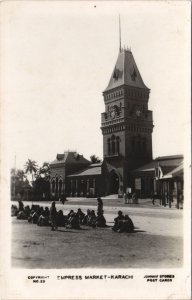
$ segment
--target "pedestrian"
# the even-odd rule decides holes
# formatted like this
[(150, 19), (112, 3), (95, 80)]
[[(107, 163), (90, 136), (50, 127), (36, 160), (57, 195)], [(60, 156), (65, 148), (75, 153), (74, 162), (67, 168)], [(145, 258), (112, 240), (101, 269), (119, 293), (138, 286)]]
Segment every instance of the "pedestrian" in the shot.
[(126, 192), (124, 194), (124, 198), (125, 204), (128, 204), (128, 196)]
[(128, 204), (132, 204), (131, 203), (132, 196), (130, 192), (128, 192), (127, 196), (128, 200)]
[(102, 213), (101, 211), (99, 215), (97, 212), (96, 223), (95, 222), (96, 226), (97, 227), (106, 227), (106, 220), (103, 214), (103, 210)]
[(24, 205), (22, 201), (20, 199), (18, 202), (18, 210), (19, 212), (24, 210)]
[(97, 199), (98, 203), (97, 208), (97, 214), (98, 214), (102, 213), (103, 209), (103, 203), (102, 199), (98, 197)]
[(134, 192), (132, 196), (133, 205), (134, 204), (138, 204), (138, 200), (136, 192)]
[(157, 198), (157, 192), (154, 192), (152, 198), (152, 204), (155, 205), (155, 201)]
[(60, 200), (63, 205), (64, 205), (66, 201), (68, 201), (65, 195), (62, 194)]
[(57, 211), (55, 206), (55, 202), (52, 202), (52, 204), (50, 210), (50, 219), (52, 228), (51, 230), (53, 231), (57, 229), (57, 225), (56, 221), (57, 217)]

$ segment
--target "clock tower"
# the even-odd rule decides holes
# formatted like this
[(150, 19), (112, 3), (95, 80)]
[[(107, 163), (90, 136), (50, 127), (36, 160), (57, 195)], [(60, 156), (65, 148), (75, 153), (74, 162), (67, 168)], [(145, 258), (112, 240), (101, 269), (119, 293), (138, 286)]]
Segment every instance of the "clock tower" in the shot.
[(121, 193), (126, 190), (126, 188), (134, 186), (131, 176), (131, 171), (139, 167), (152, 160), (152, 138), (153, 124), (152, 111), (148, 110), (148, 105), (150, 90), (146, 86), (143, 81), (134, 59), (132, 52), (128, 49), (120, 49), (116, 64), (111, 76), (109, 83), (103, 94), (105, 106), (105, 111), (101, 116), (101, 128), (103, 136), (103, 157), (107, 172), (108, 175), (106, 179), (107, 194)]

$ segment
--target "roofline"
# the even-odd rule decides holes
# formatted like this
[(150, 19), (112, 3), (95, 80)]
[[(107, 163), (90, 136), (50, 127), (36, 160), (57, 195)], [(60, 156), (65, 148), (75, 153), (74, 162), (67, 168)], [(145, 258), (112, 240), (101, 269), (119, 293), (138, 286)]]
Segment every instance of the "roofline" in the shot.
[(108, 92), (109, 91), (113, 91), (119, 89), (117, 88), (128, 87), (138, 89), (151, 91), (149, 90), (152, 90), (147, 87), (145, 88), (137, 87), (125, 84), (121, 84), (123, 85), (120, 85), (111, 89), (107, 89), (107, 87), (103, 92), (103, 94)]
[(164, 156), (160, 156), (154, 159), (155, 161), (160, 160), (167, 160), (179, 158), (184, 158), (184, 155), (182, 154), (178, 154), (180, 155), (174, 155)]
[(93, 177), (98, 176), (102, 176), (102, 174), (91, 174), (83, 175), (85, 174), (81, 175), (81, 173), (79, 174), (74, 173), (76, 174), (72, 174), (65, 176), (68, 177), (86, 177), (95, 176)]

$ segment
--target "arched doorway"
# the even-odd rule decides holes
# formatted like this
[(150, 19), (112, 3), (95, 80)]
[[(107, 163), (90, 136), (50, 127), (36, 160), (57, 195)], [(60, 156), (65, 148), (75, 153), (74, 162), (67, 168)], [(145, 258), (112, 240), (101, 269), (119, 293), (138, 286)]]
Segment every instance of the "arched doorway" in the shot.
[(58, 178), (56, 176), (56, 180), (55, 191), (55, 197), (58, 197)]
[(58, 188), (58, 192), (59, 198), (61, 196), (62, 192), (62, 179), (60, 179), (59, 182)]
[(118, 194), (119, 188), (119, 177), (117, 173), (116, 174), (115, 170), (113, 170), (110, 172), (109, 179), (109, 194)]
[(52, 180), (52, 195), (54, 195), (55, 191), (55, 180)]

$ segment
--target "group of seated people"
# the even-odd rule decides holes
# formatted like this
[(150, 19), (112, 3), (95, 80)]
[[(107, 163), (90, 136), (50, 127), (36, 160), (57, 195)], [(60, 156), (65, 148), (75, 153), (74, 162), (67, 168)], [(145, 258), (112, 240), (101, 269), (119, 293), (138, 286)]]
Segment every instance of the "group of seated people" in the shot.
[(125, 215), (124, 216), (122, 211), (118, 211), (118, 215), (114, 220), (114, 226), (112, 228), (113, 231), (116, 232), (120, 233), (124, 232), (129, 233), (134, 232), (134, 225), (131, 219), (127, 214)]
[[(93, 228), (100, 227), (107, 227), (106, 222), (104, 215), (104, 211), (99, 208), (96, 215), (94, 210), (87, 209), (86, 215), (79, 207), (76, 213), (72, 210), (66, 215), (64, 215), (62, 210), (57, 211), (55, 206), (55, 202), (53, 202), (51, 208), (45, 207), (45, 208), (38, 205), (34, 205), (32, 204), (30, 209), (29, 205), (25, 206), (23, 205), (22, 201), (19, 201), (19, 206), (12, 205), (11, 210), (11, 216), (17, 216), (17, 219), (28, 220), (28, 222), (42, 226), (52, 226), (52, 230), (56, 229), (63, 226), (69, 229), (80, 229), (80, 225), (89, 226)], [(114, 226), (112, 227), (112, 231), (120, 233), (125, 232), (129, 233), (134, 231), (134, 225), (131, 219), (128, 215), (123, 215), (123, 211), (118, 211), (118, 216), (114, 220)], [(53, 206), (54, 208), (54, 215), (52, 211)]]
[(49, 225), (49, 221), (50, 211), (48, 207), (43, 208), (38, 205), (33, 205), (33, 203), (30, 209), (29, 205), (25, 206), (20, 203), (23, 203), (19, 201), (19, 207), (15, 206), (17, 205), (12, 205), (11, 210), (11, 215), (13, 216), (17, 216), (17, 219), (24, 220), (28, 220), (28, 222), (36, 224), (41, 226), (45, 225), (43, 226)]
[[(64, 215), (62, 210), (57, 211), (54, 205), (55, 213), (51, 215), (51, 208), (46, 207), (44, 208), (38, 205), (32, 205), (30, 209), (29, 205), (24, 207), (23, 203), (19, 200), (19, 207), (12, 205), (11, 210), (11, 216), (17, 216), (17, 219), (24, 220), (28, 220), (28, 222), (42, 226), (52, 226), (53, 231), (58, 227), (65, 226), (67, 228), (80, 229), (80, 225), (90, 226), (94, 228), (97, 227), (106, 227), (106, 220), (103, 214), (103, 209), (102, 211), (98, 211), (96, 215), (94, 210), (87, 210), (87, 214), (83, 213), (79, 207), (76, 213), (73, 209), (66, 215)], [(54, 227), (53, 225), (54, 222)]]

